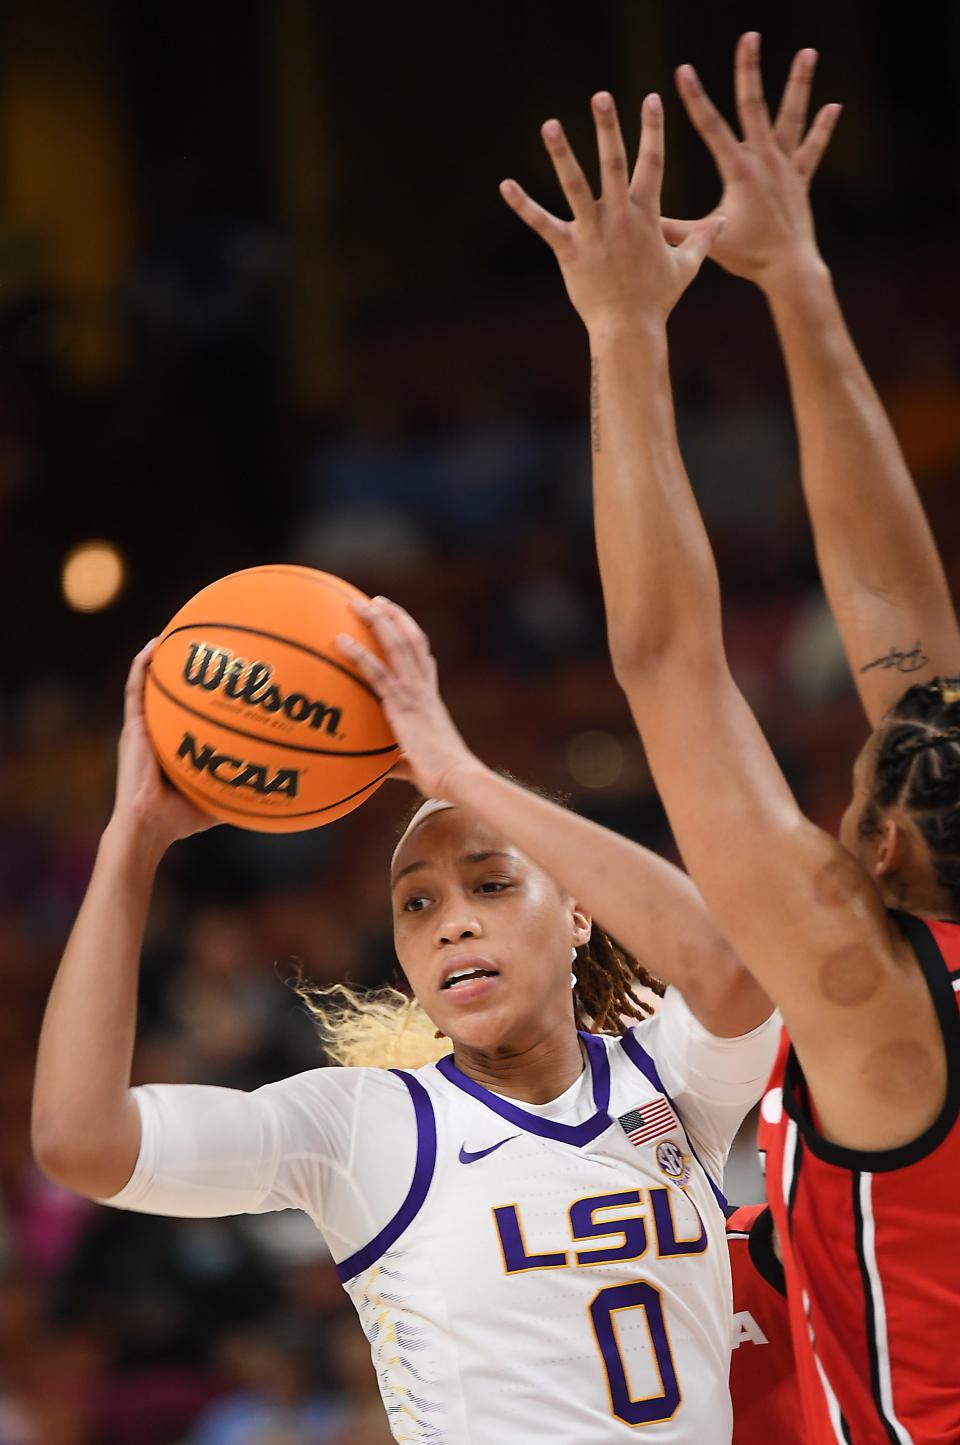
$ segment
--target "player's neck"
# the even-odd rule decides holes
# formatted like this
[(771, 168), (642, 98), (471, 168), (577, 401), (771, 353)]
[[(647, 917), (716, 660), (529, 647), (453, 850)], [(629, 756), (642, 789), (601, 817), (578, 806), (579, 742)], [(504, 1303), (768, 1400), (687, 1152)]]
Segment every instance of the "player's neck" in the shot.
[(958, 921), (957, 905), (950, 893), (925, 871), (905, 877), (901, 875), (886, 882), (881, 891), (886, 906), (904, 911), (926, 919), (953, 922)]
[(585, 1067), (585, 1057), (576, 1031), (569, 1024), (525, 1046), (483, 1050), (463, 1044), (455, 1044), (454, 1061), (462, 1073), (489, 1089), (523, 1103), (544, 1104), (556, 1098), (573, 1084)]

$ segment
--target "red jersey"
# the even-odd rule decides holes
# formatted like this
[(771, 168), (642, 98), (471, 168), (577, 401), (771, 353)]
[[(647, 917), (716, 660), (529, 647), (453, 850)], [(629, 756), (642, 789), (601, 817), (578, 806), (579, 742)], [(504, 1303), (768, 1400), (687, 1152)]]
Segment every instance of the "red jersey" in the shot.
[(760, 1143), (766, 1154), (767, 1193), (780, 1236), (808, 1445), (958, 1445), (960, 1434), (960, 926), (894, 912), (892, 916), (915, 952), (936, 1009), (947, 1057), (947, 1095), (939, 1116), (920, 1137), (906, 1145), (885, 1151), (858, 1151), (827, 1142), (817, 1130), (802, 1069), (786, 1035), (761, 1112)]
[(732, 1445), (803, 1445), (802, 1414), (790, 1330), (783, 1267), (773, 1248), (773, 1221), (768, 1205), (749, 1205), (735, 1209), (727, 1219), (727, 1235), (733, 1282), (734, 1328), (730, 1380), (734, 1422)]

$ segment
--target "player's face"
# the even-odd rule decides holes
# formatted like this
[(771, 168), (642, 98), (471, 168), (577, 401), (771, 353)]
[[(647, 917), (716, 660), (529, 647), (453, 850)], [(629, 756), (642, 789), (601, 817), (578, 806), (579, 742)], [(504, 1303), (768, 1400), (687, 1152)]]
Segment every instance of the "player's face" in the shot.
[(553, 880), (504, 839), (458, 807), (451, 807), (430, 815), (404, 840), (393, 865), (392, 892), (395, 942), (398, 958), (418, 999), (438, 1028), (455, 1042), (484, 1051), (523, 1049), (556, 1029), (572, 1026), (571, 953), (589, 922), (571, 899), (561, 894)]

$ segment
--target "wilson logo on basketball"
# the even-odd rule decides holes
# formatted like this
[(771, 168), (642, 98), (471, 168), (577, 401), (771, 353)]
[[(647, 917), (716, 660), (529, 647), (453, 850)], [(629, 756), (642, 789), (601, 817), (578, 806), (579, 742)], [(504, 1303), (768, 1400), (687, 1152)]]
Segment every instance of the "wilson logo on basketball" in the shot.
[(185, 761), (198, 773), (206, 773), (219, 782), (236, 789), (247, 788), (261, 795), (277, 794), (295, 798), (299, 790), (300, 769), (279, 769), (271, 774), (268, 767), (218, 752), (208, 744), (199, 745), (193, 735), (185, 733), (175, 756)]
[(248, 662), (222, 647), (213, 647), (205, 643), (190, 643), (183, 671), (183, 679), (188, 685), (212, 692), (220, 689), (226, 696), (269, 713), (283, 713), (291, 722), (308, 724), (313, 730), (325, 730), (328, 735), (337, 736), (343, 711), (318, 700), (312, 700), (300, 692), (285, 693), (281, 686), (272, 680), (272, 668), (263, 661)]

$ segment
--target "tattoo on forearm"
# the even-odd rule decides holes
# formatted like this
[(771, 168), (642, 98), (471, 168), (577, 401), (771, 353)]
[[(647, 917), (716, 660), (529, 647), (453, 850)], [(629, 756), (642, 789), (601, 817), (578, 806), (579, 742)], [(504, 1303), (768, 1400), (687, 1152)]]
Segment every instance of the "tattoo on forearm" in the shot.
[(907, 651), (891, 648), (889, 652), (873, 660), (860, 668), (861, 674), (876, 669), (895, 669), (904, 673), (910, 673), (920, 669), (930, 661), (922, 649), (919, 639), (912, 650)]
[(590, 391), (590, 425), (592, 453), (597, 454), (601, 451), (599, 412), (599, 360), (594, 356), (591, 360)]

